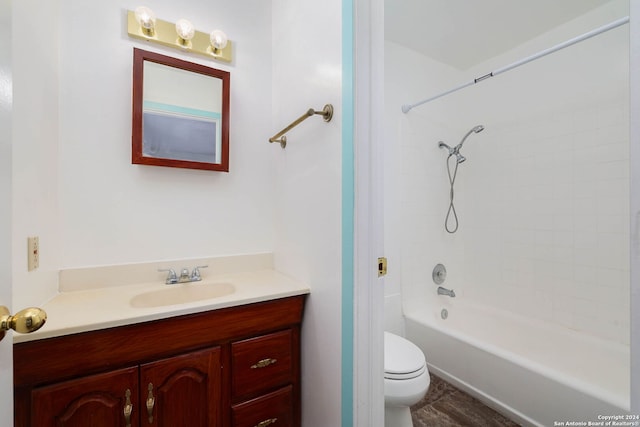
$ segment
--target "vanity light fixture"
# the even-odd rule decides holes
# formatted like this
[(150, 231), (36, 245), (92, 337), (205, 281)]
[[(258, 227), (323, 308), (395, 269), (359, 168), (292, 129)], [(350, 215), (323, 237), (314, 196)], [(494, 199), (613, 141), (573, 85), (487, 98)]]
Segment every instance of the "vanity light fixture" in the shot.
[(226, 34), (222, 31), (216, 29), (210, 33), (210, 42), (212, 47), (214, 51), (218, 52), (222, 50), (227, 46), (228, 40)]
[(179, 38), (178, 42), (184, 46), (189, 47), (191, 39), (195, 36), (195, 27), (191, 22), (186, 19), (180, 19), (175, 23), (176, 32)]
[(208, 34), (196, 30), (194, 25), (188, 19), (179, 19), (175, 24), (155, 18), (155, 13), (145, 6), (141, 6), (132, 11), (127, 11), (128, 19), (128, 35), (132, 37), (178, 49), (199, 54), (214, 60), (232, 62), (232, 43), (227, 38), (226, 34), (220, 30), (215, 30)]
[(147, 7), (143, 6), (138, 6), (135, 11), (135, 18), (140, 26), (142, 32), (149, 36), (153, 36), (156, 22), (156, 17), (153, 11)]

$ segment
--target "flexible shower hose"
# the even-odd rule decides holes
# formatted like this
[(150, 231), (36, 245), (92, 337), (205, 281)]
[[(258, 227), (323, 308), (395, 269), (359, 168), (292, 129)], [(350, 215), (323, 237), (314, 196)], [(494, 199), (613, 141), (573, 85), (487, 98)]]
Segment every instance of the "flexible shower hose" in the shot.
[[(449, 233), (453, 234), (458, 230), (459, 223), (454, 204), (453, 202), (454, 198), (454, 185), (456, 177), (458, 167), (459, 163), (456, 158), (454, 171), (452, 176), (451, 172), (449, 159), (452, 157), (456, 157), (451, 153), (447, 158), (447, 170), (449, 178), (450, 184), (450, 202), (448, 210), (445, 221), (445, 230)], [(449, 219), (452, 213), (455, 226), (452, 230), (449, 227)]]

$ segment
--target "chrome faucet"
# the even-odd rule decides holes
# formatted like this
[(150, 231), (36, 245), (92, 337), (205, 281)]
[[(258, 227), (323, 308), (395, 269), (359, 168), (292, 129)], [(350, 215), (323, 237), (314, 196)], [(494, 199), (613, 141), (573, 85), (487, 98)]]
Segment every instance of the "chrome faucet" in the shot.
[(190, 281), (190, 277), (189, 270), (186, 268), (182, 268), (181, 271), (179, 279), (178, 277), (178, 282), (181, 283), (189, 282)]
[(180, 276), (178, 277), (175, 270), (171, 268), (167, 269), (159, 269), (158, 272), (166, 272), (168, 273), (164, 284), (170, 285), (180, 283), (186, 283), (190, 282), (201, 281), (202, 279), (199, 269), (208, 267), (208, 265), (194, 267), (190, 274), (188, 268), (182, 268), (181, 271)]
[(202, 280), (199, 269), (202, 268), (207, 268), (208, 266), (209, 265), (205, 265), (203, 266), (198, 266), (194, 267), (191, 273), (189, 282), (190, 280), (191, 282), (195, 281), (199, 281)]
[(165, 284), (169, 285), (178, 283), (177, 275), (176, 274), (175, 270), (170, 268), (171, 269), (158, 269), (158, 272), (168, 272), (165, 282)]
[(453, 298), (454, 297), (456, 296), (454, 290), (450, 290), (440, 286), (437, 289), (438, 296), (439, 295), (445, 295)]

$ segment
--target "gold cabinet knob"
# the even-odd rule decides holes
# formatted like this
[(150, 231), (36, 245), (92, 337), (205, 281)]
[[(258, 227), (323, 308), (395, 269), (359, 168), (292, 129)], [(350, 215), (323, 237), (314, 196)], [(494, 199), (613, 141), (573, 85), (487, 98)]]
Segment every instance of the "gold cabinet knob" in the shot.
[(28, 333), (33, 332), (41, 328), (45, 324), (47, 317), (46, 312), (40, 308), (34, 307), (27, 308), (11, 316), (8, 308), (4, 306), (0, 306), (0, 334), (2, 335), (10, 329), (20, 333)]

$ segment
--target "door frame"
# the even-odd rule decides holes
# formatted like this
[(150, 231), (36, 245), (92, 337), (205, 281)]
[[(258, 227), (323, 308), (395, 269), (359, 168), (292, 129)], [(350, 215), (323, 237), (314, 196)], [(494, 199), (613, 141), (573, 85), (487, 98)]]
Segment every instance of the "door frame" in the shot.
[(630, 21), (629, 25), (630, 43), (630, 139), (630, 164), (635, 166), (630, 168), (630, 215), (631, 219), (630, 228), (630, 299), (631, 385), (631, 413), (640, 415), (640, 74), (640, 2), (636, 0), (630, 0)]
[[(12, 42), (12, 0), (0, 0), (0, 304), (12, 309), (12, 289), (11, 280), (12, 276), (11, 261), (11, 217), (12, 205), (11, 176), (12, 112), (13, 106), (11, 46)], [(13, 425), (13, 370), (12, 333), (8, 332), (0, 343), (0, 425)]]
[(384, 87), (384, 0), (355, 0), (352, 24), (353, 56), (353, 158), (354, 177), (353, 278), (353, 414), (352, 418), (354, 426), (381, 427), (384, 423), (384, 384), (383, 380), (384, 358), (384, 277), (378, 277), (378, 257), (384, 256), (384, 212), (383, 183), (384, 169), (382, 135)]
[[(384, 54), (384, 0), (343, 0), (344, 5), (353, 3), (354, 83), (355, 101), (354, 119), (355, 125), (354, 134), (355, 198), (353, 313), (353, 382), (353, 419), (356, 426), (370, 426), (381, 425), (379, 421), (380, 408), (384, 408), (384, 394), (379, 381), (371, 379), (382, 377), (380, 363), (383, 358), (382, 320), (384, 295), (379, 292), (384, 283), (372, 277), (374, 252), (375, 248), (382, 254), (383, 244), (382, 191), (376, 191), (382, 180), (384, 163), (381, 158), (382, 146), (378, 124), (384, 119), (379, 112), (383, 107), (384, 75)], [(630, 237), (630, 291), (631, 413), (640, 414), (640, 323), (640, 167), (632, 167), (630, 173)], [(630, 157), (632, 165), (640, 165), (640, 1), (630, 0)], [(343, 19), (343, 30), (350, 24)]]

